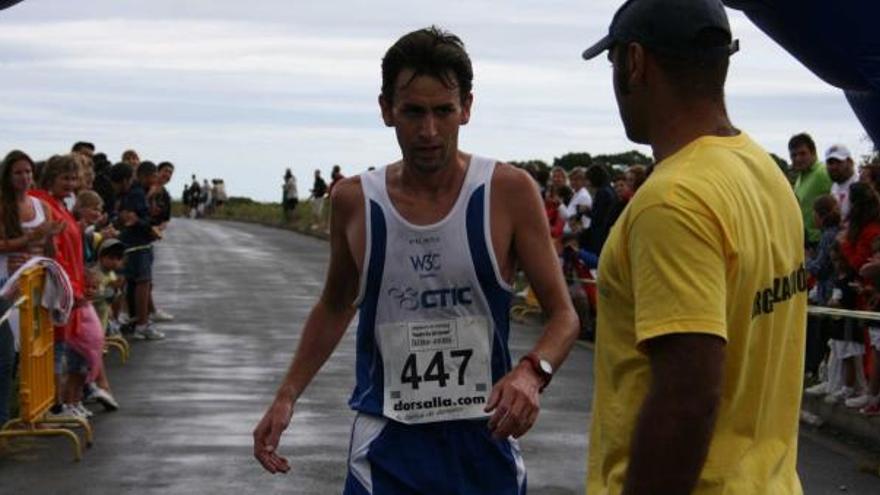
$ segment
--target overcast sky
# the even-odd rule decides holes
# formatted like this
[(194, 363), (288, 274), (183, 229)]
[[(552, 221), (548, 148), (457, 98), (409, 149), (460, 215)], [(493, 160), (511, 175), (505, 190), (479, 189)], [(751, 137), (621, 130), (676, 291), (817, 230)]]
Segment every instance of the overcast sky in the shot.
[[(573, 150), (607, 154), (635, 148), (650, 154), (650, 150), (627, 142), (614, 104), (610, 66), (605, 59), (582, 62), (579, 52), (604, 34), (619, 0), (390, 1), (212, 0), (28, 0), (0, 13), (0, 153), (19, 147), (39, 160), (68, 149), (75, 140), (91, 140), (115, 162), (125, 148), (135, 148), (143, 159), (173, 161), (178, 167), (171, 194), (178, 197), (188, 176), (224, 178), (230, 195), (278, 201), (285, 167), (294, 169), (301, 197), (307, 195), (315, 167), (327, 174), (334, 163), (348, 176), (399, 158), (393, 131), (382, 126), (376, 100), (380, 84), (380, 62), (385, 50), (402, 34), (435, 23), (463, 37), (474, 64), (475, 107), (471, 122), (461, 133), (462, 149), (506, 160), (551, 159)], [(872, 147), (841, 92), (823, 83), (765, 36), (738, 12), (730, 11), (732, 27), (743, 49), (733, 58), (727, 90), (729, 111), (734, 123), (770, 150), (785, 157), (787, 137), (797, 131), (810, 131), (821, 149), (840, 141), (861, 155)]]

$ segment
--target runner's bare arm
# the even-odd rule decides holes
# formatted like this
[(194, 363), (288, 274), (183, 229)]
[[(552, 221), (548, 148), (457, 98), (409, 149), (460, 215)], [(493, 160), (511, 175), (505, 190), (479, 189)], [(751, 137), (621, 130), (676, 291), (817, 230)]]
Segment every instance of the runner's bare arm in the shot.
[[(506, 208), (505, 216), (492, 219), (506, 219), (500, 226), (502, 230), (509, 225), (510, 252), (501, 257), (511, 264), (514, 256), (523, 268), (547, 318), (545, 329), (532, 351), (550, 363), (556, 371), (568, 354), (577, 337), (577, 320), (551, 239), (548, 225), (536, 183), (526, 173), (508, 165), (499, 165), (493, 179), (493, 205), (497, 201)], [(518, 437), (526, 433), (534, 423), (539, 411), (538, 395), (542, 380), (527, 363), (520, 363), (494, 387), (487, 409), (494, 412), (489, 425), (495, 435), (502, 438), (511, 435)]]
[(265, 469), (272, 473), (286, 472), (290, 469), (287, 459), (278, 455), (277, 450), (280, 437), (289, 424), (293, 411), (294, 404), (337, 345), (357, 310), (352, 306), (358, 291), (358, 270), (349, 241), (351, 234), (356, 234), (363, 223), (363, 198), (358, 178), (342, 180), (334, 189), (331, 198), (332, 212), (331, 217), (330, 240), (331, 255), (324, 289), (320, 299), (313, 308), (303, 328), (298, 348), (284, 380), (267, 412), (254, 431), (254, 454)]
[(697, 482), (709, 449), (721, 395), (725, 342), (718, 336), (706, 334), (671, 334), (648, 340), (643, 346), (650, 359), (652, 382), (639, 414), (632, 440), (629, 465), (623, 493), (631, 495), (646, 493), (690, 493)]

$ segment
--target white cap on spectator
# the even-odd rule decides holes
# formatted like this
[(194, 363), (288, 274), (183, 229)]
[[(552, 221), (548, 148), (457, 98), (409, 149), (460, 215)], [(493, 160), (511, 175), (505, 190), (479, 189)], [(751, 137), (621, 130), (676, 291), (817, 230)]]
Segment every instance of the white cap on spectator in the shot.
[(830, 159), (836, 159), (841, 161), (845, 161), (852, 158), (851, 154), (849, 150), (845, 145), (839, 144), (834, 144), (826, 151), (825, 158), (826, 161)]

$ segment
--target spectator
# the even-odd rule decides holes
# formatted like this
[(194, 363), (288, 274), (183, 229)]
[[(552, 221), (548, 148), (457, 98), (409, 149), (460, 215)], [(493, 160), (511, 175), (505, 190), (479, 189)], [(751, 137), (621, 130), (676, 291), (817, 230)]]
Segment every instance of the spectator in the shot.
[(171, 219), (172, 201), (166, 186), (172, 179), (175, 167), (171, 162), (165, 161), (158, 164), (158, 175), (156, 184), (149, 193), (150, 215), (152, 225), (157, 228), (159, 232), (164, 231)]
[[(839, 402), (861, 395), (864, 389), (864, 377), (861, 371), (861, 359), (864, 353), (863, 334), (857, 320), (850, 318), (831, 319), (831, 328), (830, 345), (832, 354), (839, 367), (829, 365), (829, 378), (825, 402), (831, 404)], [(831, 251), (831, 259), (834, 266), (834, 271), (832, 295), (828, 303), (830, 307), (851, 310), (859, 309), (858, 305), (857, 272), (846, 255), (842, 245), (836, 245)]]
[(224, 205), (227, 200), (227, 196), (225, 188), (225, 183), (223, 179), (214, 179), (214, 186), (212, 190), (212, 213), (222, 211)]
[[(4, 159), (0, 173), (0, 240), (0, 285), (4, 284), (10, 275), (31, 255), (50, 255), (51, 238), (60, 231), (60, 224), (51, 220), (48, 207), (39, 200), (25, 195), (32, 185), (33, 161), (23, 152), (16, 150), (9, 153)], [(0, 426), (9, 419), (9, 403), (11, 392), (12, 379), (15, 373), (19, 343), (19, 313), (17, 309), (10, 309), (11, 301), (3, 298), (0, 302), (0, 315), (10, 311), (9, 318), (0, 327)]]
[(296, 180), (290, 169), (288, 168), (285, 173), (284, 177), (282, 203), (284, 223), (289, 223), (298, 203), (298, 196)]
[(197, 179), (195, 175), (192, 175), (192, 182), (189, 189), (189, 197), (190, 201), (188, 205), (190, 209), (189, 214), (189, 218), (196, 218), (198, 215), (198, 208), (200, 203), (201, 193), (201, 188)]
[(203, 183), (201, 189), (200, 188), (201, 193), (199, 199), (198, 210), (199, 216), (205, 216), (210, 214), (211, 210), (210, 211), (211, 204), (213, 197), (213, 190), (207, 179), (203, 179)]
[(815, 246), (819, 239), (820, 233), (813, 222), (812, 205), (816, 198), (830, 192), (832, 181), (825, 166), (817, 158), (816, 147), (814, 142), (808, 134), (802, 133), (794, 136), (790, 139), (788, 145), (793, 169), (798, 175), (794, 185), (794, 190), (800, 206), (806, 231), (805, 239), (808, 246)]
[(149, 303), (152, 279), (153, 251), (152, 246), (155, 236), (150, 221), (149, 210), (146, 193), (157, 181), (157, 167), (150, 162), (143, 162), (138, 168), (137, 179), (124, 194), (120, 201), (118, 220), (121, 227), (120, 240), (129, 247), (126, 253), (125, 268), (129, 311), (135, 319), (134, 336), (139, 339), (156, 340), (164, 339), (165, 335), (156, 329), (149, 320)]
[(569, 174), (569, 178), (571, 189), (575, 192), (569, 203), (560, 207), (560, 213), (566, 222), (565, 232), (571, 232), (569, 221), (574, 220), (578, 222), (581, 228), (585, 229), (590, 226), (591, 219), (589, 213), (593, 203), (591, 195), (587, 188), (586, 171), (581, 167), (577, 167)]
[(593, 318), (595, 303), (595, 285), (589, 282), (593, 277), (590, 270), (597, 268), (598, 260), (595, 255), (580, 248), (577, 233), (569, 233), (562, 236), (562, 249), (560, 260), (563, 272), (572, 302), (579, 319), (579, 338), (593, 341), (595, 336), (595, 329), (593, 323)]
[[(868, 329), (870, 347), (872, 351), (872, 362), (868, 389), (865, 394), (845, 400), (846, 407), (859, 409), (861, 413), (870, 416), (880, 415), (880, 327), (877, 326), (877, 322), (871, 322)], [(869, 295), (869, 309), (873, 311), (880, 311), (880, 268), (880, 237), (874, 239), (872, 246), (872, 258), (860, 269), (860, 275), (871, 280)]]
[(130, 189), (133, 178), (133, 171), (131, 166), (125, 163), (120, 162), (112, 166), (108, 174), (108, 178), (110, 182), (113, 200), (112, 207), (108, 207), (105, 202), (105, 211), (106, 209), (112, 224), (118, 224), (119, 201), (126, 192)]
[(137, 172), (136, 171), (141, 162), (138, 153), (132, 149), (124, 151), (121, 157), (121, 161), (127, 164), (132, 167), (133, 171)]
[(312, 229), (317, 229), (321, 228), (321, 223), (324, 198), (327, 192), (327, 187), (326, 183), (321, 176), (320, 171), (315, 169), (313, 186), (311, 191), (313, 222)]
[(850, 186), (859, 180), (854, 171), (854, 164), (849, 150), (843, 145), (837, 144), (830, 147), (826, 152), (825, 158), (827, 171), (829, 176), (832, 181), (831, 189), (831, 193), (837, 201), (842, 217), (846, 218), (850, 210), (849, 195)]
[(71, 151), (73, 153), (81, 154), (91, 159), (95, 152), (95, 145), (89, 142), (79, 141), (72, 146)]
[(345, 177), (341, 174), (341, 169), (339, 165), (334, 165), (331, 172), (331, 182), (327, 191), (328, 198), (332, 193), (333, 189), (338, 182)]
[[(831, 298), (834, 282), (834, 267), (831, 261), (831, 250), (837, 242), (841, 221), (841, 217), (837, 201), (831, 194), (818, 197), (813, 204), (815, 226), (821, 229), (821, 236), (816, 249), (809, 251), (805, 266), (808, 272), (815, 280), (815, 284), (809, 295), (810, 302), (815, 305), (826, 306)], [(808, 320), (805, 362), (805, 370), (809, 376), (818, 376), (818, 369), (820, 364), (825, 357), (829, 335), (828, 319), (824, 317), (817, 317), (809, 316)], [(811, 393), (820, 394), (827, 393), (827, 384), (823, 382), (818, 386), (810, 387)]]
[[(849, 302), (850, 292), (843, 287), (843, 283), (855, 283), (860, 270), (869, 260), (872, 255), (872, 244), (880, 235), (880, 197), (872, 187), (863, 183), (852, 184), (849, 192), (850, 208), (845, 234), (840, 245), (841, 260), (838, 261), (836, 289), (840, 291), (837, 298), (837, 304), (846, 309), (862, 309)], [(829, 365), (829, 395), (825, 398), (830, 404), (856, 397), (863, 393), (864, 385), (864, 378), (861, 372), (861, 358), (864, 353), (864, 332), (850, 319), (839, 320), (847, 323), (845, 327), (835, 329), (831, 347), (836, 360), (842, 363), (844, 380), (836, 381)]]
[[(13, 382), (17, 368), (17, 353), (12, 328), (8, 319), (0, 325), (0, 425), (5, 424), (10, 418), (10, 407), (12, 396)], [(0, 314), (4, 314), (11, 308), (11, 300), (4, 298), (0, 298)]]
[(101, 153), (94, 155), (93, 162), (94, 179), (92, 189), (100, 195), (102, 200), (104, 211), (109, 217), (111, 212), (115, 209), (116, 198), (110, 178), (110, 170), (112, 165), (107, 159), (105, 154)]
[[(166, 161), (159, 164), (156, 184), (152, 188), (148, 196), (148, 201), (150, 208), (150, 220), (154, 236), (157, 240), (163, 238), (165, 230), (171, 219), (172, 201), (166, 186), (173, 177), (174, 165), (170, 162)], [(160, 309), (156, 308), (152, 290), (153, 286), (151, 282), (151, 287), (149, 303), (150, 319), (155, 322), (165, 322), (174, 320), (173, 315)]]
[(610, 183), (610, 174), (603, 165), (592, 165), (586, 170), (587, 187), (591, 190), (593, 198), (592, 207), (588, 208), (585, 213), (591, 218), (590, 226), (582, 233), (581, 246), (597, 256), (599, 256), (609, 233), (612, 222), (612, 218), (617, 202), (617, 197)]
[(550, 187), (559, 187), (563, 186), (568, 185), (568, 177), (566, 171), (562, 167), (558, 166), (553, 166), (550, 171)]
[[(100, 277), (87, 267), (98, 263), (98, 249), (102, 241), (102, 234), (95, 232), (97, 222), (101, 221), (103, 216), (103, 206), (101, 198), (96, 192), (89, 190), (83, 190), (78, 193), (74, 213), (80, 224), (80, 230), (83, 241), (83, 261), (86, 267), (84, 271), (86, 283), (85, 296), (89, 299), (83, 306), (88, 306), (82, 318), (81, 325), (102, 341), (99, 349), (103, 351), (103, 338), (105, 327), (102, 323), (96, 307), (92, 303), (100, 286)], [(94, 359), (99, 361), (98, 371), (90, 375), (85, 387), (86, 393), (82, 401), (93, 400), (100, 402), (106, 411), (116, 411), (119, 406), (112, 394), (109, 382), (103, 362), (103, 352), (94, 352)]]
[[(103, 343), (98, 347), (95, 342), (83, 341), (92, 335), (85, 333), (89, 327), (83, 325), (84, 318), (92, 307), (85, 298), (86, 285), (84, 269), (82, 235), (76, 220), (64, 204), (65, 198), (69, 197), (79, 182), (79, 166), (71, 154), (50, 157), (41, 175), (40, 189), (27, 191), (29, 195), (39, 198), (49, 206), (52, 218), (63, 223), (65, 227), (54, 238), (54, 257), (64, 270), (71, 282), (75, 303), (67, 324), (55, 327), (55, 371), (58, 376), (63, 372), (63, 360), (67, 363), (66, 375), (60, 404), (56, 404), (50, 411), (50, 415), (87, 417), (89, 413), (81, 404), (83, 387), (89, 374), (98, 374)], [(57, 383), (62, 383), (57, 375)]]
[(626, 182), (631, 193), (630, 197), (635, 194), (648, 177), (647, 168), (642, 165), (632, 165), (627, 170), (625, 174)]

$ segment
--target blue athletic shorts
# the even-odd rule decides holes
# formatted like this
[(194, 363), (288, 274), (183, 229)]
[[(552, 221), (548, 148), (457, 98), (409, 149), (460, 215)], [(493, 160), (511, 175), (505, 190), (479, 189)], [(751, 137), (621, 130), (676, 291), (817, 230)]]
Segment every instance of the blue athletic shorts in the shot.
[(349, 457), (349, 470), (343, 495), (526, 495), (526, 475), (518, 444), (515, 439), (497, 440), (491, 437), (485, 420), (453, 421), (415, 425), (406, 425), (380, 417), (359, 413), (354, 420)]

